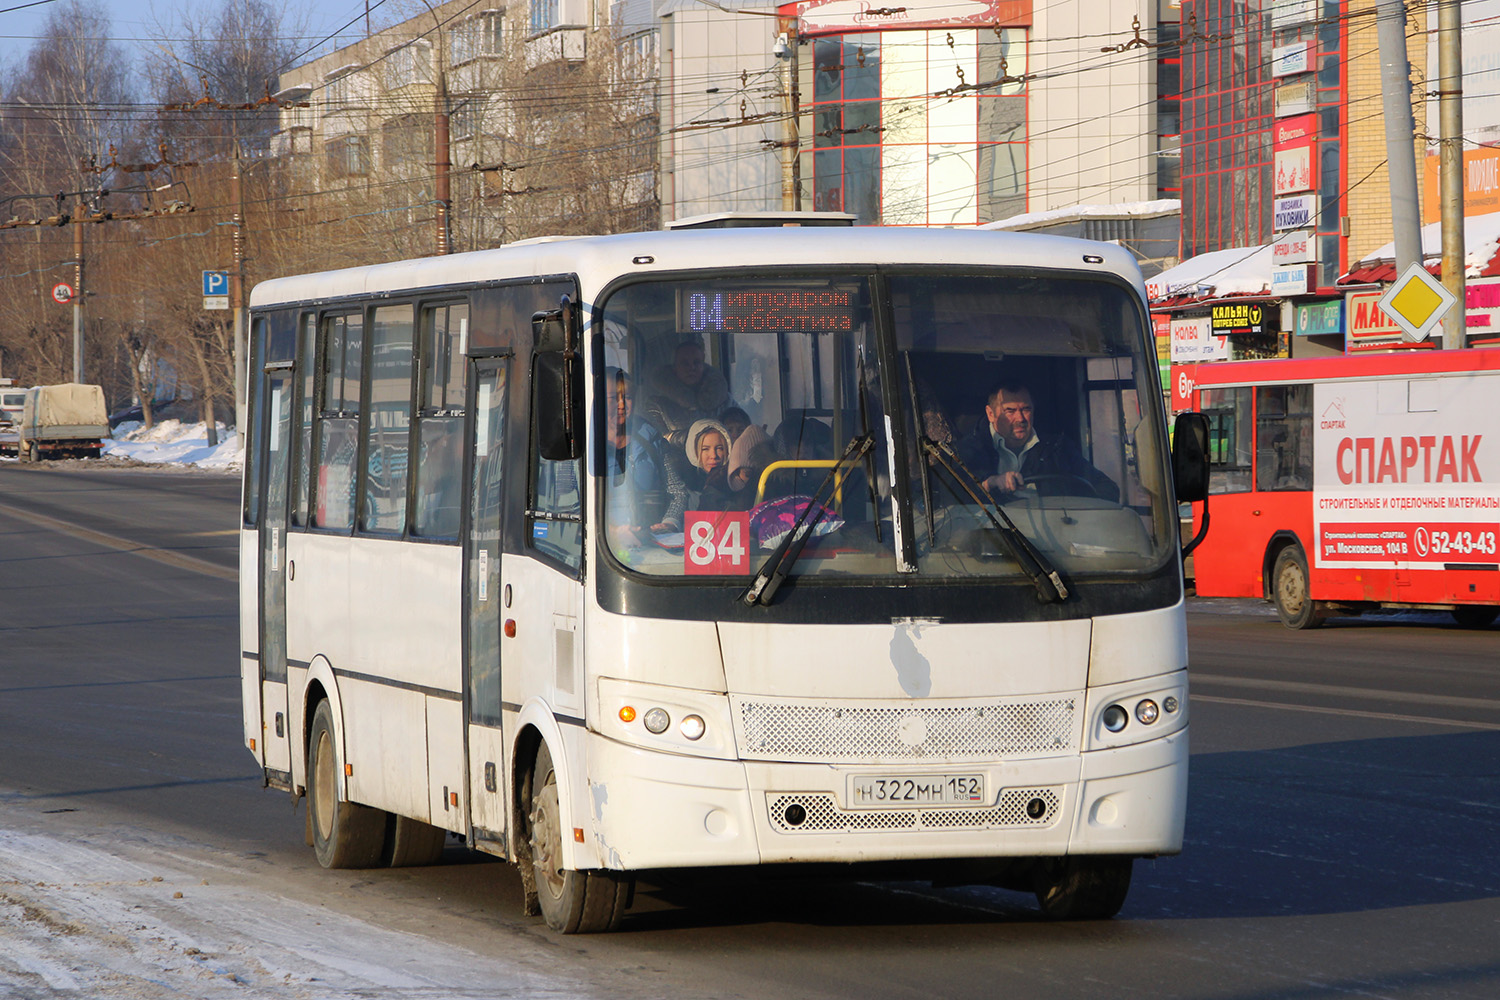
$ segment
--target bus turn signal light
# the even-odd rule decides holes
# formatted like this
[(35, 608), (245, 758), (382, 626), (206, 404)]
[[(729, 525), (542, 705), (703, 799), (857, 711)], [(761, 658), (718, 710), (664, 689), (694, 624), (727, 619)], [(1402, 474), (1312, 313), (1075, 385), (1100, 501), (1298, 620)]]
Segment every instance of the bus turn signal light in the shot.
[(619, 717), (622, 722), (629, 723), (633, 721), (636, 717), (636, 710), (631, 706), (626, 705), (619, 710)]

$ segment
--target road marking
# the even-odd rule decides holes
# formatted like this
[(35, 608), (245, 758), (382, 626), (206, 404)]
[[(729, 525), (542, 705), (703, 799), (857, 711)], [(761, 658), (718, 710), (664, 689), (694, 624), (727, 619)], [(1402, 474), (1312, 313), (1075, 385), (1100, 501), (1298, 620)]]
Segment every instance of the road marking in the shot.
[(170, 566), (232, 582), (239, 579), (238, 570), (224, 567), (192, 556), (144, 545), (140, 543), (83, 527), (45, 515), (0, 504), (0, 513), (85, 541), (119, 551), (131, 553)]
[(1466, 721), (1347, 709), (1209, 696), (1194, 693), (1190, 695), (1192, 701), (1281, 710), (1294, 711), (1362, 718), (1494, 731), (1500, 731), (1500, 724)]
[(1409, 692), (1279, 680), (1235, 677), (1223, 675), (1205, 674), (1190, 671), (1190, 680), (1211, 684), (1263, 690), (1333, 695), (1371, 699), (1409, 702), (1450, 707), (1461, 707), (1500, 710), (1500, 700), (1457, 696), (1448, 696), (1418, 692)]

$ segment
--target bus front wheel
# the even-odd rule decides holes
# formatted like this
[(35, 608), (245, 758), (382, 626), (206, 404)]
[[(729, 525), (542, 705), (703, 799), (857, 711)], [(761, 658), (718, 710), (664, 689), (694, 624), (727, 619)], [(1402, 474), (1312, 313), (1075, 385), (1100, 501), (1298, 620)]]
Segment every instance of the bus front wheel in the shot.
[(1035, 880), (1035, 895), (1045, 916), (1057, 920), (1084, 920), (1107, 919), (1116, 915), (1123, 905), (1130, 886), (1133, 862), (1129, 857), (1105, 856), (1071, 856), (1043, 861), (1038, 867)]
[(327, 700), (321, 700), (315, 711), (308, 744), (308, 795), (309, 823), (314, 851), (319, 863), (326, 868), (370, 868), (381, 864), (385, 840), (386, 815), (383, 811), (341, 800), (339, 796), (337, 776), (339, 767), (332, 713)]
[(1278, 615), (1285, 627), (1296, 630), (1314, 628), (1322, 625), (1325, 617), (1318, 609), (1316, 603), (1310, 596), (1308, 566), (1300, 546), (1292, 545), (1281, 550), (1276, 557), (1272, 574), (1272, 596)]
[(540, 911), (549, 927), (564, 934), (614, 931), (622, 919), (630, 889), (629, 879), (611, 872), (564, 869), (562, 859), (563, 841), (558, 781), (547, 746), (543, 743), (538, 749), (530, 784), (531, 792), (528, 812), (530, 851)]

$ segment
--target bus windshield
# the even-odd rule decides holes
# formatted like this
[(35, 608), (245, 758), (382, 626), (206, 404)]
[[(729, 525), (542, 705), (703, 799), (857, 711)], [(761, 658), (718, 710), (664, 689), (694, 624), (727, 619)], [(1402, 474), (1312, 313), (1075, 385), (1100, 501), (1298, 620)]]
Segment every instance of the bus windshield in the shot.
[[(627, 285), (604, 302), (600, 446), (606, 536), (615, 558), (636, 572), (662, 576), (753, 574), (800, 521), (809, 537), (790, 573), (803, 577), (897, 576), (896, 514), (915, 538), (905, 580), (1019, 576), (1029, 571), (1006, 534), (1012, 523), (1049, 566), (1067, 574), (1146, 570), (1165, 558), (1171, 536), (1164, 470), (1145, 401), (1157, 374), (1154, 359), (1145, 359), (1139, 304), (1123, 286), (1098, 281), (983, 273), (889, 275), (890, 322), (877, 324), (872, 277), (860, 274), (755, 278), (717, 276)], [(894, 372), (879, 365), (881, 335), (893, 336)]]

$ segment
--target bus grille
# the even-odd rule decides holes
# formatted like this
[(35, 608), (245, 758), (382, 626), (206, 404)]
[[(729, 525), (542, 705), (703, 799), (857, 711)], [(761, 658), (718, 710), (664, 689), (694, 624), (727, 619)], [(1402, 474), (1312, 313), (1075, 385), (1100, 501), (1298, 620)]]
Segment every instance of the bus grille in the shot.
[(992, 760), (1062, 754), (1077, 750), (1076, 699), (1058, 698), (1053, 700), (936, 706), (865, 707), (834, 704), (813, 705), (741, 698), (735, 705), (740, 755), (745, 759), (827, 763)]
[[(1052, 788), (1005, 789), (996, 806), (989, 808), (958, 807), (888, 810), (846, 810), (839, 807), (832, 795), (824, 793), (768, 794), (769, 818), (774, 829), (781, 833), (849, 833), (896, 830), (912, 831), (1008, 828), (1043, 828), (1053, 825), (1060, 815), (1060, 797)], [(1034, 817), (1028, 813), (1028, 805), (1039, 798), (1046, 808)], [(800, 806), (802, 811), (791, 809), (792, 816), (802, 818), (796, 825), (788, 821), (789, 807)]]

